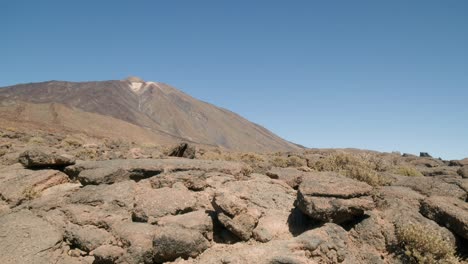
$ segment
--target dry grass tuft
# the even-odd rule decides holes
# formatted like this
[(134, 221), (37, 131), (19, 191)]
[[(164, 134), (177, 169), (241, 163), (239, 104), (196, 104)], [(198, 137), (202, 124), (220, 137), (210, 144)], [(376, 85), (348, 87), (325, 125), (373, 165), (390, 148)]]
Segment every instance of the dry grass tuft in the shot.
[(345, 153), (334, 153), (318, 161), (310, 167), (319, 171), (332, 171), (337, 172), (354, 179), (365, 182), (373, 186), (377, 186), (389, 184), (389, 181), (377, 172), (382, 171), (386, 168), (381, 160), (375, 157), (359, 155), (353, 155)]
[(46, 143), (45, 139), (41, 137), (35, 136), (36, 137), (32, 137), (27, 141), (29, 142), (27, 143), (40, 145)]
[(400, 175), (414, 177), (419, 177), (424, 175), (416, 169), (417, 168), (405, 166), (401, 166), (397, 168), (396, 173)]
[(27, 200), (32, 200), (41, 196), (41, 192), (36, 189), (33, 187), (27, 187), (23, 192), (23, 194)]
[(411, 224), (396, 229), (396, 235), (399, 242), (405, 251), (405, 255), (411, 263), (428, 264), (444, 263), (449, 264), (459, 263), (458, 259), (455, 255), (455, 250), (451, 244), (443, 239), (441, 235), (429, 228), (427, 228), (421, 225)]

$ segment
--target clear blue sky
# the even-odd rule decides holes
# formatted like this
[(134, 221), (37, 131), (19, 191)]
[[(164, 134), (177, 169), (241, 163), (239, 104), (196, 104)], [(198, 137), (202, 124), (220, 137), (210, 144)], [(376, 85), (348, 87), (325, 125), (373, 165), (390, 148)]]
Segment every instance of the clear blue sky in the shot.
[(122, 79), (129, 75), (136, 75), (148, 80), (166, 82), (198, 98), (232, 110), (290, 140), (311, 147), (348, 147), (416, 153), (423, 151), (448, 159), (468, 157), (468, 1), (464, 0), (320, 1), (218, 1), (92, 1), (0, 0), (0, 86), (53, 79), (74, 81)]

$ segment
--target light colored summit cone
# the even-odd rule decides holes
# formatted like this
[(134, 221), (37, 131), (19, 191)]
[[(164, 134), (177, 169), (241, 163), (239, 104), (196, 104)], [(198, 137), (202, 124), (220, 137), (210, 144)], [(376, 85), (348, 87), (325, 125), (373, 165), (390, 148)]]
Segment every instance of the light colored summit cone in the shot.
[(143, 87), (145, 83), (146, 82), (142, 79), (138, 77), (134, 76), (130, 76), (126, 78), (127, 79), (125, 80), (130, 82), (130, 86), (129, 87), (132, 91), (136, 93), (140, 92), (140, 91)]
[(125, 79), (126, 80), (133, 83), (135, 82), (136, 83), (143, 83), (145, 82), (142, 78), (134, 76), (130, 76)]

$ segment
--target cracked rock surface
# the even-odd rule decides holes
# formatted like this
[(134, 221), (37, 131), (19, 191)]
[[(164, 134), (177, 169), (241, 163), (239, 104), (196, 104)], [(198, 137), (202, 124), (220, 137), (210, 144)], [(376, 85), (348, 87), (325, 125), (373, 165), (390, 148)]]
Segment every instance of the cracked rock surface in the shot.
[[(271, 167), (262, 171), (254, 171), (244, 162), (201, 160), (196, 158), (120, 159), (96, 161), (77, 161), (64, 167), (53, 167), (51, 158), (48, 166), (31, 169), (28, 164), (17, 163), (0, 167), (0, 264), (25, 263), (68, 263), (77, 264), (124, 263), (128, 264), (171, 263), (203, 264), (244, 263), (276, 264), (329, 263), (408, 263), (398, 232), (410, 224), (424, 227), (425, 232), (437, 234), (442, 241), (458, 253), (468, 238), (468, 224), (466, 200), (467, 181), (459, 175), (409, 177), (391, 174), (392, 183), (385, 185), (374, 186), (337, 172), (320, 172), (312, 169)], [(420, 160), (410, 157), (411, 162), (426, 169), (440, 168), (444, 162), (427, 158)], [(321, 155), (309, 155), (308, 164), (321, 159)]]

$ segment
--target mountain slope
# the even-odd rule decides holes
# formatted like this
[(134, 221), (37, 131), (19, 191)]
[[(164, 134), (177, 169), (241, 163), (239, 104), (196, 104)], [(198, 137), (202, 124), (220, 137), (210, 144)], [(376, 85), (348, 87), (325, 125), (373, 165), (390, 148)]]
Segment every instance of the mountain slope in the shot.
[[(139, 79), (133, 78), (125, 80), (94, 82), (69, 82), (55, 81), (16, 85), (0, 89), (0, 102), (2, 106), (2, 112), (12, 111), (22, 105), (26, 108), (49, 109), (53, 103), (60, 108), (59, 114), (63, 120), (81, 119), (86, 121), (85, 114), (94, 114), (89, 117), (90, 122), (69, 124), (68, 128), (85, 131), (92, 126), (98, 131), (99, 126), (96, 122), (105, 123), (110, 136), (117, 134), (124, 138), (134, 138), (131, 133), (154, 135), (143, 138), (160, 143), (166, 143), (182, 139), (202, 144), (215, 145), (234, 150), (251, 151), (270, 151), (299, 149), (297, 146), (280, 138), (264, 128), (247, 120), (232, 112), (198, 100), (166, 84), (154, 82), (145, 82)], [(27, 120), (24, 115), (16, 116), (18, 122), (34, 122), (40, 120), (42, 125), (55, 125), (54, 120), (46, 117), (52, 113), (46, 111), (41, 117), (40, 112)], [(10, 115), (8, 120), (12, 121), (14, 115)], [(113, 127), (113, 122), (120, 123)], [(104, 130), (99, 133), (106, 134)]]

